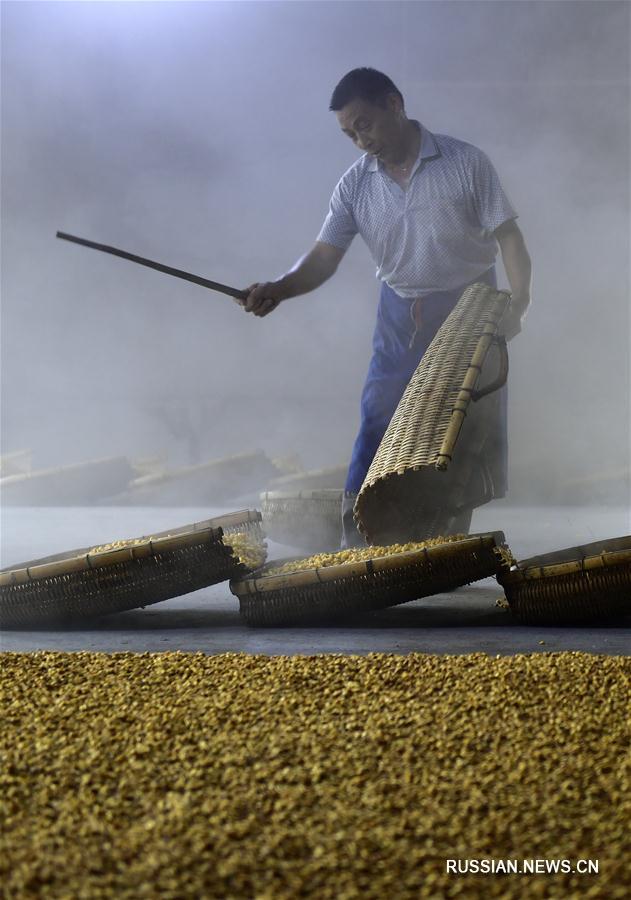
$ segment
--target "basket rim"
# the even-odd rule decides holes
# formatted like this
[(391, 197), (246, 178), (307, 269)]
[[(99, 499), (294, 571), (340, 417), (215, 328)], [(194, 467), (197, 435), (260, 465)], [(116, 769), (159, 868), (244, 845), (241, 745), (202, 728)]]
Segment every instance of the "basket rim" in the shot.
[[(279, 475), (270, 480), (269, 485), (272, 490), (279, 486), (282, 490), (286, 484), (289, 489), (293, 483), (297, 485), (302, 481), (308, 479), (340, 475), (343, 483), (348, 467), (348, 463), (338, 463), (340, 464), (315, 469), (311, 469)], [(339, 489), (344, 489), (342, 483)]]
[[(151, 557), (161, 553), (178, 550), (195, 545), (220, 541), (225, 536), (225, 530), (240, 524), (246, 525), (250, 522), (262, 522), (261, 513), (255, 510), (243, 510), (139, 538), (128, 538), (129, 545), (95, 552), (90, 548), (75, 549), (51, 556), (32, 560), (0, 570), (0, 588), (78, 572), (108, 567), (124, 562)], [(229, 543), (223, 542), (227, 549), (231, 549)], [(131, 544), (139, 539), (142, 543)]]
[(317, 499), (330, 500), (338, 497), (341, 498), (344, 494), (344, 488), (331, 488), (327, 489), (305, 489), (297, 491), (276, 491), (276, 490), (261, 492), (258, 498), (263, 502), (267, 500), (308, 500)]
[[(454, 551), (469, 551), (478, 548), (495, 548), (505, 543), (505, 534), (500, 531), (475, 534), (456, 541), (447, 541), (429, 547), (376, 557), (361, 561), (341, 563), (336, 565), (299, 570), (291, 573), (272, 575), (265, 575), (265, 569), (283, 562), (278, 560), (273, 560), (244, 579), (230, 581), (230, 591), (237, 596), (243, 596), (290, 588), (324, 583), (357, 576), (370, 575), (374, 572), (401, 569), (416, 563), (421, 559), (434, 560), (455, 555)], [(498, 568), (501, 563), (498, 556)]]
[[(509, 569), (503, 569), (498, 579), (504, 585), (514, 585), (525, 581), (567, 576), (600, 569), (611, 568), (626, 564), (631, 566), (631, 536), (596, 542), (588, 545), (571, 547), (519, 561)], [(575, 558), (562, 561), (548, 561), (552, 557), (570, 554), (576, 550)], [(591, 548), (601, 548), (599, 553), (589, 553)], [(619, 543), (627, 543), (626, 547), (619, 547)]]

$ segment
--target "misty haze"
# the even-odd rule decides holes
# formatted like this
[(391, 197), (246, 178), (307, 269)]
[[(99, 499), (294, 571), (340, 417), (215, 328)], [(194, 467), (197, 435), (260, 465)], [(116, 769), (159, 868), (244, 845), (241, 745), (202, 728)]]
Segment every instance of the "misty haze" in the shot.
[[(510, 344), (509, 411), (509, 500), (520, 503), (569, 502), (629, 505), (629, 4), (616, 2), (280, 3), (2, 3), (2, 454), (28, 450), (33, 470), (119, 456), (177, 467), (260, 451), (308, 470), (346, 466), (359, 422), (359, 398), (368, 363), (379, 291), (372, 260), (358, 237), (334, 277), (315, 292), (290, 301), (264, 320), (247, 315), (228, 297), (54, 238), (57, 229), (121, 248), (238, 288), (279, 276), (312, 245), (326, 214), (332, 189), (358, 155), (327, 108), (332, 87), (351, 67), (369, 65), (387, 72), (404, 94), (407, 112), (434, 132), (450, 134), (479, 146), (489, 155), (518, 214), (534, 267), (532, 306), (522, 333)], [(509, 287), (498, 258), (499, 287)]]

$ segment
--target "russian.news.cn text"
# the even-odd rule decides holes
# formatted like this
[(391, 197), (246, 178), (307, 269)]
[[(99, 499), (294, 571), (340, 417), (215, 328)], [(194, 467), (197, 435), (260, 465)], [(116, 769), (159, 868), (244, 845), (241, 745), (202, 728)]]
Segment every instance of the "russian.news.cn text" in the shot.
[(460, 875), (471, 874), (485, 874), (500, 875), (504, 874), (531, 875), (574, 874), (595, 875), (599, 873), (599, 861), (590, 859), (555, 859), (535, 858), (513, 859), (446, 859), (446, 874)]

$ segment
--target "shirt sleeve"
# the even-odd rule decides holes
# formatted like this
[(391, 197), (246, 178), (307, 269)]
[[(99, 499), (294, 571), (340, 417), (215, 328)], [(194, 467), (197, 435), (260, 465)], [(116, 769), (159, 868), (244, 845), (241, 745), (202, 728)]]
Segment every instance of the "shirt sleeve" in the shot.
[(484, 228), (487, 234), (491, 234), (506, 221), (517, 218), (518, 214), (503, 188), (496, 170), (488, 157), (481, 151), (477, 149), (470, 171), (471, 188), (474, 206), (480, 225)]
[(347, 250), (358, 231), (352, 208), (349, 188), (343, 177), (337, 184), (330, 201), (329, 211), (318, 235), (317, 240), (334, 246), (342, 250)]

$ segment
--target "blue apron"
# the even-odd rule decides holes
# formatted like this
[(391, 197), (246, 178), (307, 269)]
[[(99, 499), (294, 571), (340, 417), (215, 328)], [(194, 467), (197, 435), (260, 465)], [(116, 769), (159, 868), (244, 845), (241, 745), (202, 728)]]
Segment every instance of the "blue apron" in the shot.
[[(467, 285), (448, 291), (436, 292), (421, 298), (421, 324), (417, 331), (411, 301), (396, 294), (384, 281), (382, 286), (373, 343), (373, 352), (361, 398), (361, 426), (354, 445), (346, 483), (346, 492), (349, 500), (358, 493), (384, 434), (411, 377), (440, 327), (456, 305)], [(500, 497), (505, 495), (508, 451), (507, 440), (507, 390), (503, 387), (501, 401), (500, 429), (493, 442), (493, 459), (488, 462), (493, 479), (494, 497)], [(495, 268), (492, 267), (470, 283), (485, 283), (493, 287), (497, 286)]]

